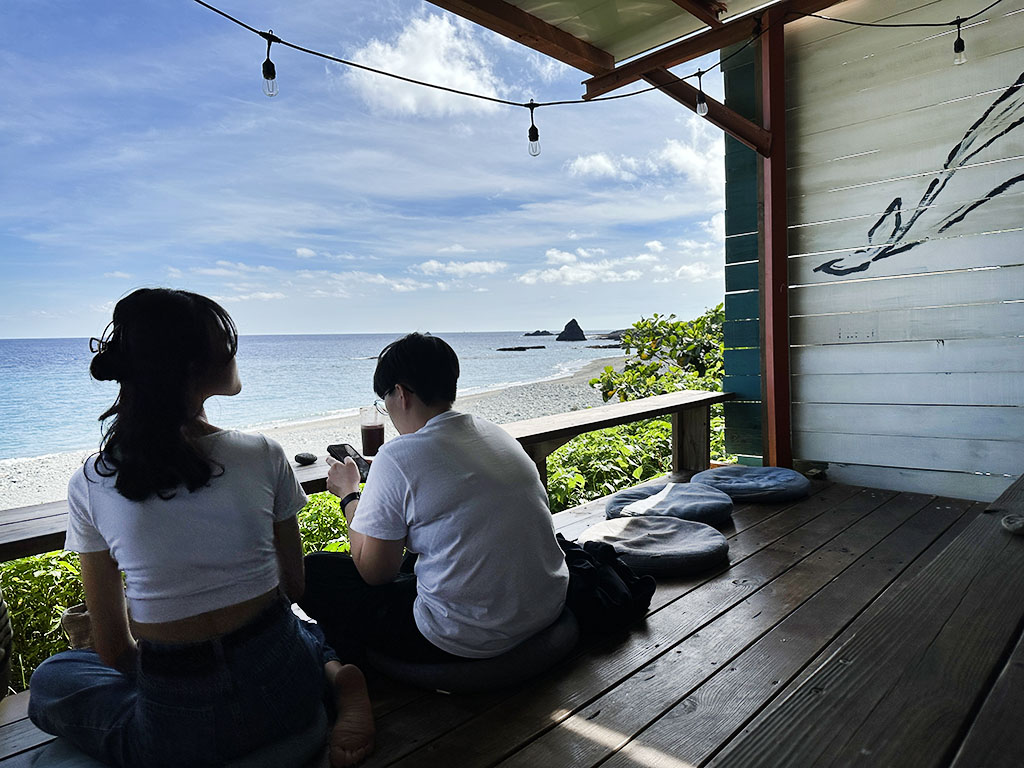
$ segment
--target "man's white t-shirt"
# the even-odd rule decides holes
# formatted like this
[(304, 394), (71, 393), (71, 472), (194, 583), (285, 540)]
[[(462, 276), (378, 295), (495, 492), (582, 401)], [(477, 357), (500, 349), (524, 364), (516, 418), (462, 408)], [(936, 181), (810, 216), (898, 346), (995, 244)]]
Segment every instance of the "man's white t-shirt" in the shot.
[(181, 487), (170, 500), (153, 495), (141, 502), (125, 499), (114, 487), (116, 476), (105, 477), (96, 472), (92, 457), (71, 477), (68, 492), (69, 513), (66, 548), (80, 553), (108, 550), (126, 576), (126, 593), (132, 618), (141, 622), (167, 622), (228, 606), (259, 596), (277, 586), (279, 579), (273, 525), (295, 516), (307, 500), (279, 443), (260, 435), (224, 430), (200, 438), (200, 444), (217, 467), (208, 485), (193, 492)]
[(385, 443), (375, 458), (350, 528), (362, 534), (385, 540), (405, 539), (408, 550), (419, 554), (415, 568), (418, 589), (413, 611), (417, 626), (426, 639), (449, 653), (470, 658), (486, 658), (500, 655), (553, 622), (564, 608), (569, 572), (554, 533), (546, 494), (536, 468), (517, 441), (497, 425), (470, 415), (446, 410), (414, 433), (401, 435)]

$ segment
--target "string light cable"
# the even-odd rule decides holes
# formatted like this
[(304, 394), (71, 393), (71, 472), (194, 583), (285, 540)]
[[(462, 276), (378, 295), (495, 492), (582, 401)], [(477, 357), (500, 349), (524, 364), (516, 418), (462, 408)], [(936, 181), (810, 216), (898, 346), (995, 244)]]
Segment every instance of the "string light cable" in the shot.
[(956, 27), (956, 38), (953, 45), (954, 57), (953, 64), (960, 65), (966, 63), (965, 43), (961, 33), (961, 27), (999, 4), (1003, 0), (994, 0), (990, 4), (978, 11), (966, 17), (957, 16), (954, 20), (945, 22), (862, 22), (828, 16), (822, 14), (792, 12), (788, 15), (813, 18), (855, 26), (877, 28), (917, 28)]
[[(196, 3), (267, 41), (267, 52), (262, 67), (264, 93), (269, 97), (277, 96), (276, 68), (270, 57), (271, 44), (275, 44), (342, 65), (418, 86), (507, 106), (529, 109), (530, 125), (528, 132), (529, 152), (533, 157), (540, 154), (539, 131), (534, 121), (534, 111), (542, 107), (582, 104), (610, 101), (633, 97), (656, 90), (665, 90), (676, 84), (697, 78), (695, 111), (702, 117), (708, 114), (708, 104), (702, 88), (702, 77), (715, 69), (720, 69), (728, 60), (742, 52), (769, 30), (758, 17), (754, 33), (739, 47), (710, 67), (684, 76), (675, 76), (671, 81), (624, 93), (597, 97), (540, 102), (521, 102), (464, 90), (416, 79), (331, 55), (289, 42), (275, 35), (271, 29), (265, 32), (246, 23), (203, 0), (192, 0)], [(865, 27), (904, 28), (957, 27), (957, 38), (954, 43), (955, 63), (960, 65), (966, 61), (964, 42), (960, 33), (963, 25), (998, 5), (1003, 0), (995, 0), (984, 8), (966, 17), (960, 17), (948, 22), (888, 23), (878, 22), (861, 22), (816, 14), (793, 12), (787, 15), (815, 18), (832, 22)]]

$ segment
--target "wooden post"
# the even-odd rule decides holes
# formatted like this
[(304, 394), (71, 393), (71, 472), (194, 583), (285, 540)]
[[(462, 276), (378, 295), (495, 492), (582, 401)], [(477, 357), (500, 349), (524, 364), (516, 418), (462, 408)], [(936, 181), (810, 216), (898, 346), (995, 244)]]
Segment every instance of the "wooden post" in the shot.
[(710, 406), (689, 408), (672, 414), (672, 473), (674, 478), (687, 478), (694, 473), (708, 469), (710, 462)]
[(764, 463), (770, 466), (792, 467), (790, 405), (790, 386), (788, 313), (788, 238), (786, 161), (784, 12), (776, 6), (768, 9), (764, 18), (767, 28), (761, 39), (762, 113), (763, 126), (771, 135), (770, 152), (763, 158), (762, 191), (764, 210), (764, 239), (762, 329), (762, 343), (764, 366)]

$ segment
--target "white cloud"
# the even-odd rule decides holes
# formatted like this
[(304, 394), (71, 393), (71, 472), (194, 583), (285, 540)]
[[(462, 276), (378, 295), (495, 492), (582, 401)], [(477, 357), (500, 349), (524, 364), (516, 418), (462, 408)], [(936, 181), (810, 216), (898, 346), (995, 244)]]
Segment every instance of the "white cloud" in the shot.
[(295, 254), (298, 258), (303, 259), (310, 259), (315, 258), (316, 254), (312, 249), (307, 248), (303, 247), (295, 248)]
[(220, 302), (231, 303), (247, 301), (267, 301), (284, 299), (288, 298), (285, 294), (278, 292), (257, 291), (252, 293), (221, 297), (217, 297), (214, 299)]
[(179, 280), (183, 277), (183, 273), (180, 269), (173, 267), (166, 267), (166, 275), (168, 279), (173, 280)]
[(134, 275), (121, 271), (113, 271), (111, 272), (104, 273), (104, 277), (115, 279), (131, 279)]
[(500, 261), (472, 261), (462, 262), (450, 261), (445, 263), (435, 260), (429, 260), (412, 267), (417, 271), (427, 275), (448, 274), (458, 277), (466, 277), (472, 275), (480, 275), (495, 274), (506, 269), (508, 263)]
[(564, 264), (557, 268), (535, 269), (518, 276), (516, 280), (529, 285), (540, 283), (556, 283), (567, 285), (590, 283), (594, 282), (609, 283), (639, 280), (643, 272), (633, 269), (622, 270), (616, 260), (602, 260), (595, 262), (578, 262), (571, 264)]
[[(465, 20), (439, 15), (429, 14), (412, 20), (392, 42), (375, 39), (349, 57), (357, 63), (414, 79), (468, 92), (499, 96), (508, 90), (493, 70), (493, 63), (474, 26)], [(347, 72), (349, 80), (372, 110), (381, 113), (412, 115), (445, 116), (469, 113), (493, 112), (499, 107), (494, 103), (406, 83), (379, 75), (354, 69)]]
[(582, 258), (591, 258), (595, 256), (601, 256), (606, 254), (606, 250), (602, 248), (591, 248), (589, 249), (580, 247), (576, 249), (576, 253)]
[(700, 282), (709, 280), (718, 279), (722, 276), (723, 272), (721, 265), (704, 262), (696, 262), (688, 264), (684, 264), (677, 269), (674, 274), (676, 278), (683, 279), (693, 282)]
[(725, 226), (724, 211), (720, 211), (712, 216), (710, 219), (702, 223), (702, 227), (708, 234), (714, 238), (716, 242), (724, 242), (725, 236)]
[(337, 281), (350, 290), (355, 290), (361, 285), (381, 285), (394, 292), (411, 292), (431, 288), (432, 284), (409, 278), (392, 278), (379, 273), (370, 273), (354, 271), (343, 273), (334, 273), (330, 275), (331, 279)]
[(650, 251), (655, 253), (659, 253), (663, 252), (667, 249), (659, 240), (653, 240), (645, 243), (645, 247)]
[(438, 249), (438, 253), (472, 253), (476, 251), (465, 247), (458, 243), (451, 244), (453, 245), (443, 247)]
[(575, 263), (577, 259), (575, 254), (559, 250), (559, 249), (552, 248), (547, 250), (545, 255), (547, 264), (570, 264)]
[(578, 156), (570, 162), (568, 167), (570, 175), (597, 178), (606, 178), (626, 180), (633, 180), (636, 176), (620, 166), (626, 160), (622, 158), (617, 162), (605, 153), (596, 153), (589, 155)]

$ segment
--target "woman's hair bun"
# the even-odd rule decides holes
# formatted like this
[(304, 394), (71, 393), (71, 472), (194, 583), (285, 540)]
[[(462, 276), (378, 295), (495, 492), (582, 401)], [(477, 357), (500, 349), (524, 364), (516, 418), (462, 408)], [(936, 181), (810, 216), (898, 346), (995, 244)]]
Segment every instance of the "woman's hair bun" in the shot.
[(100, 381), (120, 380), (121, 376), (120, 356), (111, 345), (107, 344), (101, 346), (99, 350), (94, 356), (90, 364), (90, 372), (93, 378)]

